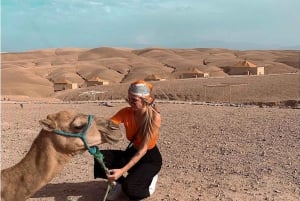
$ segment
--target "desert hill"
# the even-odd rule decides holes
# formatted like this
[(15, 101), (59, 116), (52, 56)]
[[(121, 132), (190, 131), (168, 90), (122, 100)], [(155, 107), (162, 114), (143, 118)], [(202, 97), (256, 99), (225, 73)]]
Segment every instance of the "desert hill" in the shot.
[[(241, 61), (246, 60), (260, 66), (265, 66), (265, 75), (296, 73), (293, 78), (286, 78), (294, 81), (294, 87), (298, 87), (297, 79), (299, 78), (300, 64), (300, 51), (290, 50), (248, 50), (244, 51), (214, 48), (175, 49), (153, 48), (138, 49), (138, 50), (122, 48), (101, 47), (90, 49), (68, 48), (62, 48), (12, 53), (1, 53), (1, 68), (2, 96), (54, 97), (61, 98), (62, 94), (64, 98), (69, 97), (65, 93), (77, 92), (76, 96), (84, 90), (97, 90), (102, 87), (109, 88), (115, 85), (118, 87), (122, 85), (138, 79), (154, 76), (164, 79), (168, 86), (172, 85), (180, 88), (182, 80), (178, 79), (180, 74), (194, 70), (205, 73), (209, 73), (211, 78), (200, 81), (197, 78), (197, 83), (205, 81), (204, 85), (208, 84), (210, 79), (214, 85), (218, 85), (231, 82), (226, 80), (229, 76), (223, 71), (223, 67), (231, 66)], [(54, 93), (53, 83), (61, 83), (64, 82), (77, 83), (81, 89), (77, 89)], [(109, 82), (109, 86), (102, 86), (86, 88), (85, 82), (89, 80), (95, 80), (95, 78)], [(180, 94), (166, 95), (166, 91), (173, 90), (161, 89), (162, 95), (175, 98), (180, 98)], [(214, 82), (212, 81), (218, 78), (226, 79), (222, 81)], [(193, 95), (184, 95), (185, 99)], [(272, 86), (276, 80), (271, 79)], [(240, 80), (239, 83), (243, 83), (246, 81)], [(297, 91), (294, 91), (297, 99)], [(252, 78), (261, 80), (263, 78)]]

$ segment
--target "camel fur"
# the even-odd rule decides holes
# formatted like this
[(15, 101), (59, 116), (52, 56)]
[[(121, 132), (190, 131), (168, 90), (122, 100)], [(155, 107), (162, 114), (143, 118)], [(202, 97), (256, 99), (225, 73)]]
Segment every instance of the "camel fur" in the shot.
[[(82, 153), (86, 150), (86, 148), (82, 140), (76, 137), (68, 137), (55, 134), (52, 130), (60, 130), (73, 133), (79, 133), (84, 130), (88, 123), (88, 115), (78, 113), (74, 111), (66, 110), (68, 111), (61, 111), (57, 113), (48, 115), (47, 118), (39, 121), (42, 126), (42, 129), (32, 144), (30, 149), (23, 159), (15, 165), (1, 171), (1, 201), (23, 201), (27, 199), (53, 179), (71, 159), (74, 155)], [(89, 146), (95, 146), (103, 143), (106, 141), (102, 138), (94, 119), (86, 133), (86, 139)]]

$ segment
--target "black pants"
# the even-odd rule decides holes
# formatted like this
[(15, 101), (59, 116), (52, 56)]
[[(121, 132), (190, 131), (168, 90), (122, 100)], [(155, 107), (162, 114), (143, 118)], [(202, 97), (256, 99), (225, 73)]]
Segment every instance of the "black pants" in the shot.
[[(162, 164), (162, 158), (158, 148), (156, 146), (152, 149), (147, 151), (145, 155), (141, 158), (139, 162), (132, 167), (128, 172), (128, 175), (125, 177), (118, 178), (118, 182), (122, 184), (122, 188), (124, 193), (132, 200), (136, 200), (145, 198), (149, 196), (149, 187), (151, 183), (154, 176), (160, 171)], [(136, 149), (132, 146), (124, 151), (120, 150), (100, 150), (104, 157), (104, 162), (108, 169), (115, 169), (122, 168), (132, 157), (136, 153)], [(94, 165), (94, 178), (107, 178), (105, 172), (99, 163), (95, 158)]]

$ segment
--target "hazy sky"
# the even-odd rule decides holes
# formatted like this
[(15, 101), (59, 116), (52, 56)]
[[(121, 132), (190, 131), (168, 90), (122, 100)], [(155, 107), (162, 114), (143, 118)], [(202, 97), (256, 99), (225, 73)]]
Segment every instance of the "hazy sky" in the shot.
[(71, 47), (91, 48), (104, 46), (117, 47), (127, 47), (137, 49), (147, 47), (182, 48), (205, 47), (220, 47), (232, 49), (300, 49), (300, 0), (165, 0), (1, 0), (1, 51), (6, 52), (48, 48)]

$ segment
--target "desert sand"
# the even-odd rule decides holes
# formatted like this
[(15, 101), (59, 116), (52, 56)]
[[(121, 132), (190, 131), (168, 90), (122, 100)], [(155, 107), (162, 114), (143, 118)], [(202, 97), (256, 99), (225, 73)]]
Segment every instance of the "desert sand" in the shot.
[[(247, 50), (243, 51), (214, 48), (175, 49), (149, 48), (138, 50), (100, 47), (92, 49), (62, 48), (15, 53), (1, 53), (1, 169), (6, 168), (15, 164), (24, 157), (41, 128), (37, 122), (48, 114), (71, 108), (84, 113), (108, 118), (126, 104), (122, 100), (126, 96), (128, 84), (132, 81), (154, 74), (167, 80), (152, 82), (154, 86), (154, 94), (162, 113), (163, 121), (158, 144), (163, 156), (163, 166), (159, 176), (156, 192), (147, 201), (255, 201), (259, 200), (278, 201), (300, 201), (300, 75), (299, 50)], [(106, 186), (106, 181), (93, 178), (93, 158), (86, 152), (77, 156), (48, 184), (31, 197), (28, 201), (93, 201), (102, 200)], [(257, 65), (265, 67), (265, 76), (229, 76), (221, 69), (246, 59)], [(210, 78), (188, 79), (175, 79), (178, 74), (196, 68), (210, 74)], [(64, 81), (81, 84), (81, 88), (54, 92), (53, 84)], [(84, 86), (85, 81), (96, 77), (110, 81), (108, 86)], [(128, 142), (123, 140), (115, 145), (102, 144), (100, 149), (125, 149)], [(94, 95), (81, 95), (91, 91), (106, 92)]]
[[(114, 85), (123, 83), (127, 84), (138, 79), (145, 79), (149, 76), (153, 75), (160, 79), (175, 82), (184, 73), (190, 73), (195, 70), (208, 74), (210, 78), (224, 78), (228, 77), (225, 67), (232, 66), (246, 60), (257, 66), (263, 66), (265, 75), (297, 73), (299, 78), (300, 62), (299, 64), (300, 51), (294, 50), (235, 50), (215, 48), (168, 49), (164, 48), (125, 49), (106, 47), (101, 47), (90, 49), (68, 48), (61, 48), (12, 53), (1, 53), (1, 82), (2, 86), (1, 91), (2, 95), (7, 97), (16, 95), (26, 97), (33, 97), (37, 98), (44, 97), (50, 98), (56, 95), (54, 92), (54, 83), (72, 83), (76, 84), (80, 87), (86, 89), (86, 81), (104, 80), (110, 85)], [(237, 83), (245, 83), (245, 81), (241, 80)], [(218, 85), (223, 83), (219, 81)]]
[[(259, 200), (292, 201), (300, 200), (300, 109), (261, 108), (256, 106), (236, 107), (194, 105), (190, 104), (166, 104), (160, 103), (160, 107), (163, 119), (163, 123), (158, 144), (163, 156), (163, 166), (160, 173), (156, 191), (147, 201), (193, 201), (197, 200), (206, 201), (255, 201)], [(75, 109), (80, 112), (99, 116), (108, 117), (126, 104), (124, 103), (113, 103), (111, 108), (97, 103), (76, 104), (40, 103), (25, 102), (22, 109), (19, 103), (2, 102), (1, 158), (1, 169), (14, 165), (25, 155), (40, 129), (38, 121), (48, 114), (69, 108)], [(84, 154), (76, 156), (52, 181), (34, 195), (28, 201), (91, 201), (102, 200), (106, 185), (105, 180), (93, 179), (93, 157), (86, 151)], [(123, 140), (115, 145), (100, 145), (101, 149), (115, 148), (124, 149), (127, 144), (127, 140)]]

